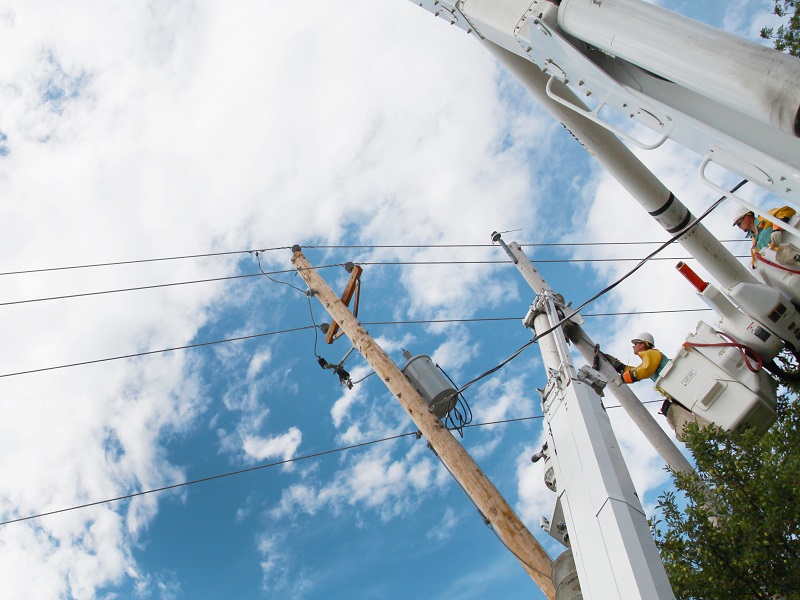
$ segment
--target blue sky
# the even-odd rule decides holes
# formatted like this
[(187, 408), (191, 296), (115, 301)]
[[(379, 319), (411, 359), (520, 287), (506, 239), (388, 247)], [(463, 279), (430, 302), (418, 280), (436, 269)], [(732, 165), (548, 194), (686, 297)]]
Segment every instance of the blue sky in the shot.
[[(360, 317), (365, 323), (523, 317), (533, 297), (511, 265), (482, 263), (506, 258), (489, 240), (493, 230), (516, 230), (503, 238), (531, 244), (665, 240), (665, 234), (471, 38), (409, 2), (361, 0), (304, 4), (159, 2), (119, 4), (12, 1), (0, 5), (0, 57), (0, 98), (0, 196), (3, 200), (1, 272), (224, 252), (219, 256), (2, 276), (0, 303), (257, 273), (256, 248), (266, 271), (291, 270), (289, 246), (299, 242), (315, 265), (365, 264)], [(421, 440), (409, 437), (127, 500), (0, 526), (0, 576), (6, 598), (454, 598), (540, 598), (538, 590)], [(231, 343), (0, 378), (0, 517), (9, 520), (411, 432), (416, 429), (375, 376), (348, 391), (317, 364), (311, 328)], [(258, 277), (0, 306), (2, 374), (310, 326), (309, 302), (298, 290)], [(402, 349), (432, 356), (460, 385), (499, 363), (531, 338), (519, 321), (368, 325), (392, 359), (402, 364)], [(555, 501), (529, 457), (544, 441), (540, 419), (466, 429), (463, 444), (554, 558), (562, 550), (537, 528)], [(477, 423), (536, 417), (544, 373), (536, 346), (465, 393)], [(654, 262), (585, 312), (659, 311), (702, 307), (668, 261)], [(648, 328), (669, 354), (699, 319), (696, 313), (587, 318), (588, 333), (625, 361), (631, 335)], [(619, 409), (608, 409), (647, 514), (668, 482), (660, 460)], [(754, 39), (770, 18), (770, 2), (663, 2), (669, 8)], [(670, 144), (642, 158), (693, 210), (716, 199), (695, 177), (700, 158)], [(631, 267), (631, 262), (540, 264), (549, 284), (578, 304)], [(532, 260), (641, 257), (653, 246), (530, 246)], [(709, 218), (709, 229), (729, 240), (732, 205)], [(333, 363), (348, 351), (344, 337), (330, 348), (320, 338), (315, 351)], [(348, 274), (338, 265), (321, 271), (335, 289), (342, 289)], [(346, 365), (355, 380), (371, 372), (356, 354)], [(329, 320), (316, 300), (311, 304), (316, 323)], [(286, 272), (275, 277), (302, 288), (300, 277)], [(645, 402), (657, 396), (643, 383), (636, 390)], [(450, 260), (461, 264), (396, 264)]]

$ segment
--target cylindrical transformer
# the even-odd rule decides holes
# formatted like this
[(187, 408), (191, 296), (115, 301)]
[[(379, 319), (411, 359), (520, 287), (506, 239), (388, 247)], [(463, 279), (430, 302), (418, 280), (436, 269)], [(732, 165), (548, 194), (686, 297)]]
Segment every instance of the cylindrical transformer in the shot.
[(559, 7), (559, 25), (568, 33), (596, 47), (754, 118), (800, 138), (800, 61), (795, 57), (716, 29), (641, 0), (562, 0)]
[(453, 386), (436, 366), (428, 355), (419, 355), (412, 357), (406, 356), (408, 361), (401, 371), (425, 400), (431, 410), (437, 417), (442, 418), (447, 415), (454, 405), (457, 398), (457, 391)]

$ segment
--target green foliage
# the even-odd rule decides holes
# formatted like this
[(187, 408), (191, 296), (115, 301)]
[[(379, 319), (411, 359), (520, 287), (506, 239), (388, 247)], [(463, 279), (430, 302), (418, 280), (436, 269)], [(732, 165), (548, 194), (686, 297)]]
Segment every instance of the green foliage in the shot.
[(773, 39), (775, 48), (781, 51), (786, 52), (794, 56), (800, 56), (800, 8), (798, 5), (798, 0), (775, 0), (774, 9), (773, 13), (781, 17), (789, 17), (788, 22), (783, 24), (778, 27), (777, 31), (770, 27), (761, 28), (761, 37), (765, 39)]
[(740, 435), (689, 425), (685, 432), (685, 442), (695, 458), (697, 475), (673, 474), (678, 493), (667, 493), (659, 498), (658, 507), (662, 519), (651, 523), (658, 547), (677, 599), (800, 599), (800, 402), (795, 401), (797, 384), (783, 394), (779, 421), (760, 439), (751, 432)]

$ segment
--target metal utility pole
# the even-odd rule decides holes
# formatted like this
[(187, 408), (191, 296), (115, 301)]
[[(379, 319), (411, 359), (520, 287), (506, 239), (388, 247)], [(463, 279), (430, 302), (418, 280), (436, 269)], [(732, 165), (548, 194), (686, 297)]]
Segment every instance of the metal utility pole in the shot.
[(566, 340), (560, 326), (560, 318), (552, 291), (540, 292), (530, 309), (549, 383), (542, 392), (542, 406), (548, 430), (548, 445), (543, 451), (554, 472), (547, 485), (559, 494), (554, 514), (563, 514), (583, 598), (603, 599), (665, 600), (674, 598), (669, 581), (607, 415), (591, 380), (577, 373), (571, 360)]
[(332, 317), (394, 395), (428, 441), (429, 445), (477, 507), (486, 522), (515, 556), (549, 600), (555, 600), (555, 589), (551, 577), (552, 560), (468, 453), (436, 415), (431, 412), (426, 402), (381, 347), (376, 343), (305, 257), (299, 246), (293, 246), (292, 262), (299, 274)]
[[(645, 437), (664, 460), (669, 468), (676, 472), (695, 472), (691, 465), (629, 387), (621, 382), (611, 364), (600, 353), (599, 358), (599, 371), (609, 382), (605, 389), (610, 390)], [(516, 241), (507, 245), (501, 238), (500, 234), (493, 233), (492, 241), (499, 243), (535, 293), (554, 292), (524, 253)], [(588, 363), (592, 364), (595, 359), (595, 344), (578, 322), (571, 321), (563, 324), (567, 336)]]

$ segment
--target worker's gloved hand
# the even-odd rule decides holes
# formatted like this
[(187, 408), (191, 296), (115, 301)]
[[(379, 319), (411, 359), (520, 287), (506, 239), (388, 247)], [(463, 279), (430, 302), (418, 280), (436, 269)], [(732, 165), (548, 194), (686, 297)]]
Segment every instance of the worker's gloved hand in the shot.
[(619, 360), (615, 357), (609, 354), (603, 353), (603, 355), (615, 370), (617, 373), (621, 374), (625, 371), (626, 365)]
[(622, 378), (625, 383), (630, 384), (634, 383), (634, 382), (638, 381), (633, 370), (627, 370), (622, 373)]

